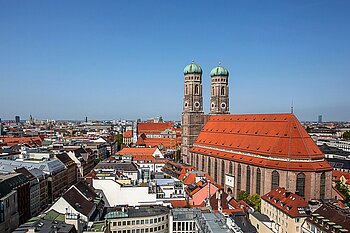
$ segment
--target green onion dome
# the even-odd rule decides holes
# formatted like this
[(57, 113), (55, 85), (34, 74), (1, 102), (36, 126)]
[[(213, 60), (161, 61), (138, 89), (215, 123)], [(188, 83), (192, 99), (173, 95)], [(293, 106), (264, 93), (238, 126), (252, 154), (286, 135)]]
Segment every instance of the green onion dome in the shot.
[(221, 66), (216, 66), (218, 67), (215, 67), (211, 70), (210, 75), (210, 76), (214, 77), (212, 76), (229, 76), (229, 72), (228, 71), (225, 67)]
[(202, 74), (202, 68), (198, 65), (193, 62), (191, 64), (187, 65), (184, 69), (184, 75), (189, 74)]

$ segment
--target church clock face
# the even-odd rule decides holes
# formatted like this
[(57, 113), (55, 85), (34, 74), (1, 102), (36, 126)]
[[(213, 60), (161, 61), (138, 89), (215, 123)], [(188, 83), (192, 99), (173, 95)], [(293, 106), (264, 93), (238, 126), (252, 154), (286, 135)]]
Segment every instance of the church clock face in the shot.
[(199, 108), (200, 106), (200, 104), (197, 100), (194, 104), (195, 108)]
[(224, 109), (226, 108), (226, 103), (221, 103), (221, 108)]

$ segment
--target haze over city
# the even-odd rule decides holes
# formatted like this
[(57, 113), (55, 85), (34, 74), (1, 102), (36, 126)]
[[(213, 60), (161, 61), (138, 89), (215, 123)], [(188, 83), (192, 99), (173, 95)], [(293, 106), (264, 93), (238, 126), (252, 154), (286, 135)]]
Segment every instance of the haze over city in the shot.
[(350, 103), (348, 99), (350, 51), (349, 1), (334, 1), (173, 1), (102, 1), (0, 1), (0, 78), (2, 85), (0, 96), (1, 103), (0, 118), (12, 120), (16, 114), (27, 120), (30, 114), (39, 119), (83, 119), (87, 116), (91, 119), (131, 119), (152, 117), (162, 115), (165, 120), (181, 120), (183, 96), (183, 68), (193, 60), (203, 68), (204, 111), (209, 111), (210, 70), (220, 62), (230, 71), (230, 112), (235, 114), (246, 113), (271, 113), (290, 112), (292, 101), (297, 119), (316, 121), (318, 115), (322, 113), (324, 121), (350, 121)]

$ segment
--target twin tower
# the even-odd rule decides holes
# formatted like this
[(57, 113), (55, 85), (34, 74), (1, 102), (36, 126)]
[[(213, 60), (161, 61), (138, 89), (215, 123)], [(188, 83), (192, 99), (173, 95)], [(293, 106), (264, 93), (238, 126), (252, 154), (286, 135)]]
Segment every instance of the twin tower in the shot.
[[(184, 98), (182, 118), (182, 158), (184, 163), (189, 163), (189, 154), (192, 146), (203, 127), (207, 116), (203, 111), (202, 81), (202, 68), (193, 62), (184, 68)], [(229, 92), (228, 81), (229, 73), (227, 69), (221, 66), (217, 66), (210, 71), (211, 81), (210, 110), (209, 115), (225, 114), (229, 114)]]

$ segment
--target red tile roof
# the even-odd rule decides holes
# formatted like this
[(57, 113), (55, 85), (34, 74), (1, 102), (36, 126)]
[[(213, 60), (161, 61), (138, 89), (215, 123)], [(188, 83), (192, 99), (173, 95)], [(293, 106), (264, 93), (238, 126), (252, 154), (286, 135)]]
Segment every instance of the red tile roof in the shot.
[(332, 177), (336, 180), (340, 180), (341, 176), (342, 176), (346, 177), (344, 178), (348, 180), (350, 179), (350, 173), (348, 172), (344, 172), (336, 170), (333, 170), (332, 173)]
[(141, 133), (150, 134), (158, 134), (165, 130), (165, 129), (172, 128), (173, 124), (172, 122), (157, 123), (141, 122), (142, 123), (138, 123), (138, 134), (143, 134)]
[(272, 205), (276, 208), (282, 211), (292, 217), (304, 217), (308, 215), (304, 210), (309, 208), (308, 202), (304, 200), (304, 199), (297, 195), (293, 193), (289, 192), (284, 188), (283, 187), (279, 187), (262, 196), (261, 198)]
[(123, 135), (124, 138), (131, 138), (133, 135), (133, 131), (132, 130), (128, 130), (124, 132)]
[[(210, 116), (208, 121), (197, 138), (192, 149), (192, 152), (229, 159), (234, 161), (272, 168), (277, 168), (289, 170), (332, 170), (331, 165), (324, 159), (324, 155), (305, 130), (296, 117), (292, 114), (247, 114), (245, 115), (228, 115)], [(288, 161), (288, 159), (297, 160), (304, 159), (304, 161)]]
[(121, 155), (153, 155), (157, 148), (123, 148), (123, 149), (117, 152), (116, 154)]

